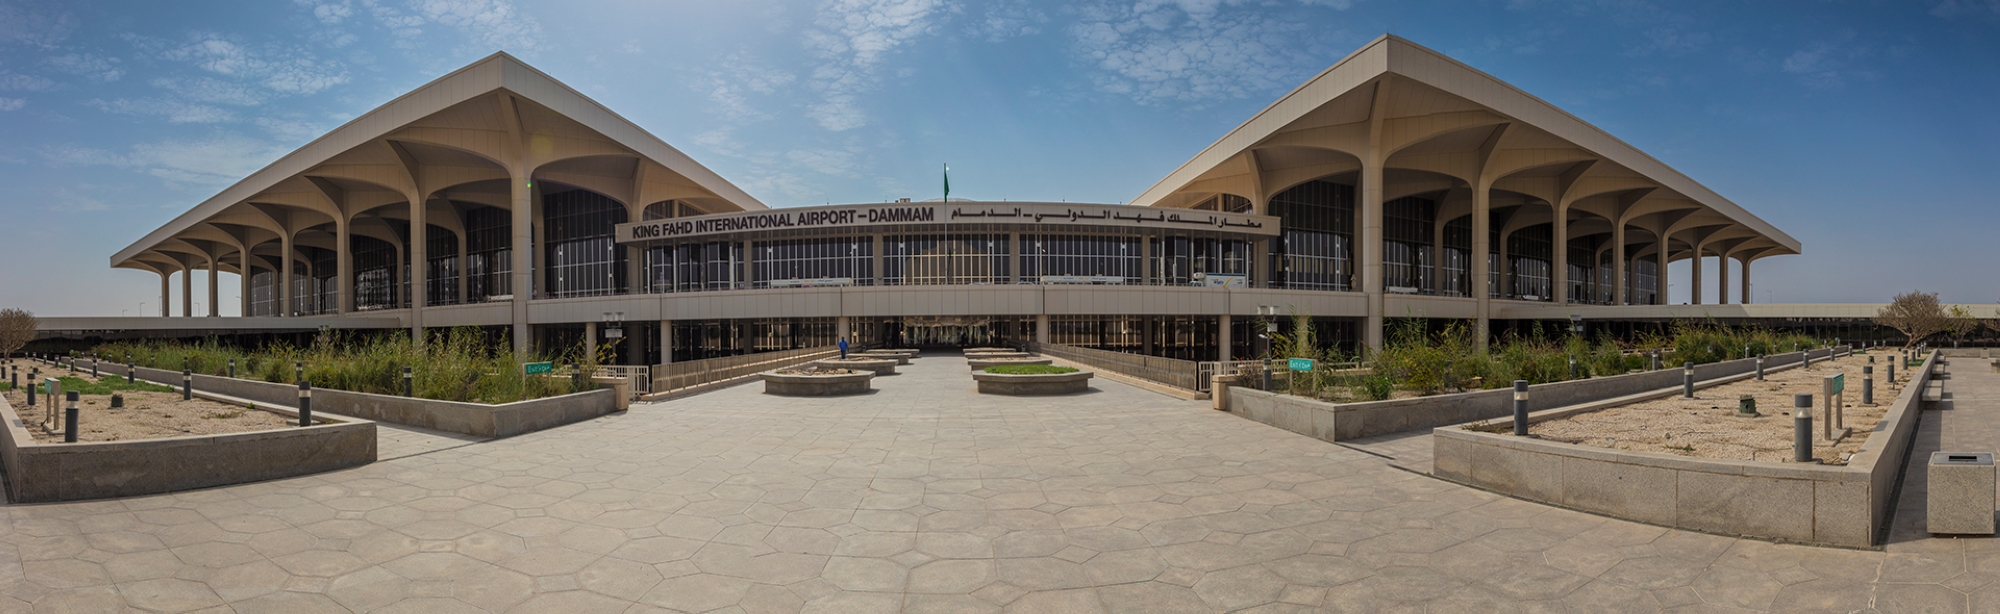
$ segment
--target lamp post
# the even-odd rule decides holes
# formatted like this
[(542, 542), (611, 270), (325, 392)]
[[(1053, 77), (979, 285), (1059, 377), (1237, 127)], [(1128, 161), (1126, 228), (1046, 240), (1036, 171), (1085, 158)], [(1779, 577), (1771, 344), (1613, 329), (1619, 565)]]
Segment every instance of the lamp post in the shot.
[(1259, 317), (1264, 320), (1265, 329), (1264, 333), (1258, 336), (1261, 347), (1260, 352), (1263, 361), (1261, 390), (1267, 391), (1271, 390), (1272, 368), (1270, 350), (1272, 338), (1277, 333), (1277, 326), (1274, 318), (1276, 314), (1276, 306), (1266, 306), (1258, 306)]

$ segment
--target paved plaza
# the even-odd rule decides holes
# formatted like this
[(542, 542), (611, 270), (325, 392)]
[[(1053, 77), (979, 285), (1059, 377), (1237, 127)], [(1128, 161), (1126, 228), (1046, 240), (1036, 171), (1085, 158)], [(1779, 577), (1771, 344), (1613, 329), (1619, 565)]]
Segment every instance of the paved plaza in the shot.
[[(170, 495), (66, 504), (10, 506), (0, 516), (0, 611), (423, 612), (1305, 612), (1988, 611), (2000, 607), (2000, 541), (1930, 539), (1921, 532), (1921, 507), (1904, 509), (1886, 552), (1810, 548), (1671, 530), (1513, 500), (1391, 466), (1429, 449), (1422, 435), (1351, 447), (1326, 443), (1099, 377), (1091, 393), (1054, 399), (977, 396), (963, 358), (931, 352), (897, 375), (877, 378), (872, 395), (832, 399), (769, 398), (751, 384), (537, 433), (487, 442), (385, 430), (383, 460), (365, 467), (302, 478)], [(1983, 429), (1991, 450), (2000, 380), (1981, 364), (1952, 379), (1956, 407), (1924, 425), (1916, 459), (1944, 442), (1954, 419)]]

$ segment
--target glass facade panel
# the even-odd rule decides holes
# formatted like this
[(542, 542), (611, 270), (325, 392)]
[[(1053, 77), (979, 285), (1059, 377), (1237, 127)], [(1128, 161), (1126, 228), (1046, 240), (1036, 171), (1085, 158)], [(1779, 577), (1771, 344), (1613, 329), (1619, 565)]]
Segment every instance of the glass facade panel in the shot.
[(1508, 256), (1512, 269), (1512, 296), (1521, 300), (1552, 301), (1552, 226), (1545, 224), (1521, 228), (1508, 237)]
[(512, 227), (510, 213), (502, 209), (460, 203), (461, 207), (471, 207), (466, 213), (467, 262), (463, 265), (463, 274), (467, 277), (465, 302), (483, 302), (492, 296), (511, 295), (511, 237)]
[(1431, 200), (1413, 197), (1393, 200), (1384, 204), (1384, 258), (1385, 290), (1391, 293), (1414, 294), (1431, 294), (1432, 258), (1431, 244), (1435, 239), (1435, 203)]
[(707, 242), (671, 245), (649, 248), (646, 253), (646, 291), (652, 293), (689, 292), (724, 290), (740, 287), (740, 264), (743, 260), (742, 244), (730, 242)]
[(426, 270), (426, 297), (428, 305), (451, 305), (459, 303), (458, 290), (458, 241), (455, 233), (432, 225), (427, 231), (427, 248), (428, 266)]
[(1655, 305), (1664, 304), (1658, 292), (1658, 263), (1653, 257), (1634, 261), (1631, 266), (1633, 286), (1628, 293), (1628, 299), (1632, 304), (1647, 305)]
[(1011, 284), (1009, 234), (928, 234), (923, 235), (892, 235), (884, 238), (883, 284), (890, 285)]
[(1470, 216), (1465, 216), (1447, 223), (1444, 230), (1444, 243), (1442, 258), (1443, 279), (1440, 280), (1439, 292), (1444, 296), (1471, 297), (1469, 282), (1471, 273), (1472, 229)]
[(1353, 249), (1354, 199), (1352, 186), (1322, 181), (1312, 181), (1286, 190), (1273, 197), (1269, 208), (1270, 214), (1282, 218), (1282, 235), (1272, 246), (1271, 285), (1275, 287), (1345, 291), (1353, 288)]
[(1037, 281), (1043, 276), (1092, 276), (1121, 278), (1123, 283), (1140, 283), (1144, 275), (1144, 248), (1141, 237), (1122, 236), (1023, 234), (1020, 239), (1022, 277), (1023, 281)]
[(873, 280), (873, 240), (869, 237), (838, 237), (754, 242), (753, 283), (758, 287), (768, 287), (773, 281), (842, 278), (852, 279), (854, 285), (871, 285)]
[(357, 311), (390, 308), (399, 306), (394, 276), (395, 268), (399, 268), (397, 261), (397, 252), (389, 243), (369, 237), (352, 236), (350, 239), (353, 247), (352, 260)]
[(544, 240), (547, 244), (548, 295), (556, 298), (618, 294), (624, 286), (626, 250), (620, 249), (614, 240), (615, 226), (626, 221), (625, 207), (608, 197), (584, 190), (573, 190), (544, 196)]
[(1253, 243), (1243, 240), (1194, 237), (1165, 237), (1154, 246), (1154, 262), (1156, 278), (1163, 285), (1187, 285), (1195, 283), (1195, 273), (1249, 275)]
[(251, 305), (251, 316), (265, 317), (273, 316), (278, 298), (274, 281), (278, 274), (264, 269), (252, 275), (250, 281)]

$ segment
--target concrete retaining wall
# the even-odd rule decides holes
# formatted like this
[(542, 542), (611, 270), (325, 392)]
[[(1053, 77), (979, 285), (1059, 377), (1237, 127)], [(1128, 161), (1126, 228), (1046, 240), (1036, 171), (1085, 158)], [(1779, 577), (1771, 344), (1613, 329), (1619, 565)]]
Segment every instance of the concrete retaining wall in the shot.
[[(1229, 391), (1228, 410), (1246, 418), (1329, 441), (1342, 441), (1378, 435), (1425, 429), (1512, 415), (1512, 389), (1499, 389), (1385, 401), (1337, 404), (1237, 387)], [(1676, 388), (1682, 384), (1682, 369), (1677, 365), (1657, 371), (1541, 384), (1530, 387), (1530, 411), (1595, 402), (1654, 390)], [(1694, 371), (1698, 382), (1751, 373), (1756, 369), (1754, 358), (1697, 365)], [(1833, 350), (1826, 349), (1767, 356), (1766, 371), (1799, 363), (1803, 355), (1810, 355), (1816, 360), (1829, 356)]]
[[(1834, 466), (1710, 459), (1608, 449), (1457, 428), (1433, 430), (1433, 473), (1438, 477), (1521, 498), (1659, 525), (1721, 534), (1847, 547), (1870, 547), (1885, 530), (1895, 506), (1895, 489), (1921, 413), (1918, 403), (1930, 369), (1921, 369), (1917, 380), (1906, 386), (1847, 466)], [(1533, 422), (1566, 413), (1558, 410), (1530, 415)], [(1474, 423), (1497, 428), (1510, 423), (1505, 419)]]
[[(498, 405), (424, 399), (315, 388), (313, 392), (314, 409), (354, 417), (484, 437), (503, 437), (541, 430), (589, 419), (616, 411), (617, 395), (614, 390), (605, 389)], [(297, 407), (297, 385), (195, 374), (194, 385), (198, 389), (283, 407)], [(137, 372), (140, 378), (178, 387), (181, 380), (180, 372), (140, 367)], [(123, 366), (102, 374), (123, 375)]]
[(22, 420), (5, 400), (0, 398), (0, 461), (6, 472), (9, 502), (20, 504), (105, 498), (161, 493), (298, 476), (372, 463), (377, 457), (376, 423), (360, 419), (303, 427), (240, 433), (111, 442), (68, 443), (36, 443)]

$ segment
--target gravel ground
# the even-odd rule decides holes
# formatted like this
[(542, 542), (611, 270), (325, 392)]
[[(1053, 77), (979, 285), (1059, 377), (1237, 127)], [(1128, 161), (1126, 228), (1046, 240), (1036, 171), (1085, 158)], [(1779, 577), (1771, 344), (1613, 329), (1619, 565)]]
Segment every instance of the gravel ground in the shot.
[[(1665, 453), (1706, 458), (1791, 462), (1794, 420), (1791, 415), (1794, 393), (1814, 394), (1814, 454), (1830, 464), (1842, 464), (1859, 449), (1900, 390), (1885, 381), (1886, 365), (1878, 356), (1876, 406), (1862, 405), (1862, 368), (1868, 364), (1866, 355), (1857, 355), (1768, 374), (1765, 382), (1748, 380), (1698, 391), (1695, 400), (1674, 396), (1533, 424), (1530, 433), (1550, 440), (1607, 448)], [(1845, 372), (1844, 424), (1852, 432), (1837, 442), (1824, 441), (1822, 377)], [(1738, 397), (1754, 395), (1760, 416), (1737, 417)]]
[[(79, 441), (99, 442), (245, 432), (283, 428), (294, 425), (293, 419), (274, 413), (200, 399), (182, 401), (179, 393), (126, 391), (124, 409), (109, 409), (110, 395), (82, 395), (79, 402)], [(9, 390), (4, 396), (37, 442), (62, 443), (62, 404), (58, 403), (52, 427), (44, 430), (45, 407), (27, 408), (24, 390)], [(87, 373), (79, 373), (79, 378), (91, 380)], [(46, 401), (38, 395), (37, 403)]]

